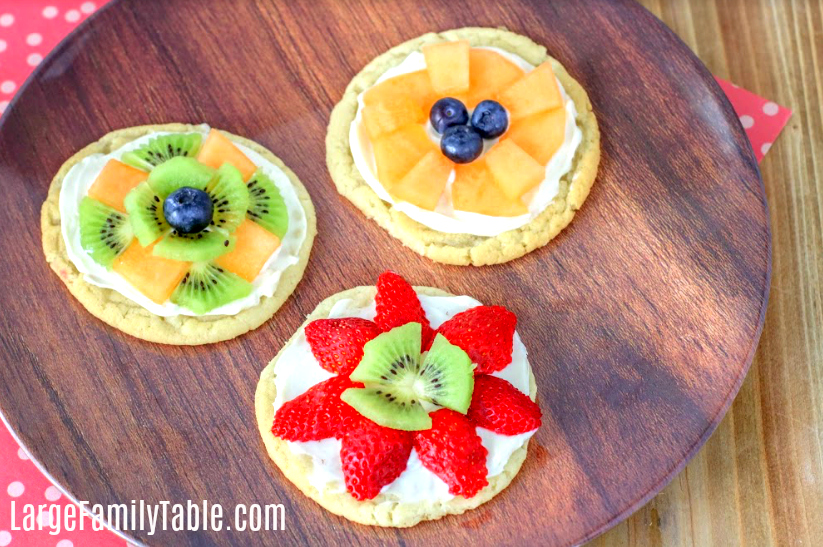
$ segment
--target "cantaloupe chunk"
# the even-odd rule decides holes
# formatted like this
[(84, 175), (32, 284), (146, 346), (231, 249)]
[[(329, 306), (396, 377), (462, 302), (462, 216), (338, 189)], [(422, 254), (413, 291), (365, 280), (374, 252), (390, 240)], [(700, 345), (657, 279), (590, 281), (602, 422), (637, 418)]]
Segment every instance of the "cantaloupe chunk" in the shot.
[(465, 100), (466, 106), (471, 109), (484, 100), (495, 99), (496, 94), (501, 90), (506, 88), (524, 75), (524, 71), (518, 66), (495, 51), (485, 49), (473, 48), (470, 51), (470, 87)]
[(520, 199), (509, 199), (499, 188), (486, 164), (485, 159), (481, 158), (470, 163), (455, 166), (456, 175), (452, 187), (452, 202), (455, 210), (501, 217), (519, 216), (528, 212), (527, 208)]
[(148, 178), (148, 173), (125, 164), (112, 158), (106, 164), (87, 192), (89, 196), (125, 214), (124, 198), (133, 188)]
[(405, 95), (385, 99), (377, 103), (365, 106), (362, 111), (363, 122), (370, 138), (375, 139), (384, 134), (393, 132), (406, 125), (417, 123), (423, 124), (426, 118), (426, 114), (416, 101)]
[(388, 189), (400, 181), (423, 156), (430, 151), (436, 149), (435, 144), (429, 139), (423, 126), (419, 124), (413, 124), (403, 127), (393, 133), (381, 137), (373, 141), (373, 149), (377, 171), (378, 180)]
[(470, 84), (469, 69), (469, 55), (470, 49), (468, 41), (454, 41), (425, 45), (422, 49), (425, 59), (432, 87), (436, 94), (441, 96), (466, 93), (469, 89)]
[(211, 129), (197, 156), (197, 160), (206, 165), (215, 169), (219, 168), (225, 163), (231, 164), (241, 172), (244, 181), (248, 181), (257, 169), (256, 165), (236, 146), (225, 136), (215, 129)]
[(562, 107), (562, 97), (550, 62), (545, 62), (498, 93), (498, 101), (509, 111), (510, 117), (514, 120), (540, 112)]
[(545, 177), (545, 167), (541, 165), (511, 139), (498, 141), (484, 157), (487, 165), (498, 187), (511, 200), (519, 199), (527, 192), (539, 184)]
[(166, 302), (191, 267), (191, 263), (173, 260), (153, 255), (152, 251), (154, 244), (143, 248), (136, 239), (131, 244), (114, 262), (112, 269), (123, 277), (140, 292), (154, 302), (160, 304)]
[(506, 135), (540, 164), (545, 166), (563, 143), (565, 138), (566, 110), (562, 108), (539, 113), (513, 121)]
[(438, 98), (433, 90), (427, 70), (422, 70), (414, 72), (402, 74), (383, 81), (364, 92), (363, 99), (365, 107), (382, 102), (387, 99), (391, 99), (402, 96), (406, 96), (418, 102), (418, 104), (427, 114), (433, 104)]
[(254, 281), (269, 258), (280, 245), (280, 239), (276, 236), (251, 220), (245, 219), (234, 232), (237, 239), (235, 247), (232, 251), (217, 258), (214, 262), (219, 266), (233, 273), (250, 282)]
[(422, 208), (433, 211), (436, 207), (441, 197), (453, 167), (453, 163), (449, 160), (438, 150), (432, 150), (425, 154), (420, 160), (400, 181), (389, 189), (390, 194), (398, 201), (405, 201)]

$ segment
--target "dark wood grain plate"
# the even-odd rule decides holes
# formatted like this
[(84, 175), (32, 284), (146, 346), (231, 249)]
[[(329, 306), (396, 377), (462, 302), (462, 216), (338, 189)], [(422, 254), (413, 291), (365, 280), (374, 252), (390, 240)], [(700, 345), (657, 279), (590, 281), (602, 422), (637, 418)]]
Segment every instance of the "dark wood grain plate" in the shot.
[[(14, 100), (0, 123), (0, 179), (6, 204), (0, 210), (0, 338), (0, 409), (29, 451), (57, 481), (77, 498), (98, 503), (206, 500), (231, 508), (237, 503), (285, 503), (288, 528), (281, 532), (166, 533), (137, 539), (163, 545), (261, 544), (572, 544), (584, 541), (626, 517), (665, 485), (706, 440), (730, 404), (748, 368), (762, 325), (770, 278), (770, 235), (763, 187), (751, 149), (731, 107), (706, 69), (670, 31), (637, 4), (623, 0), (367, 2), (347, 5), (333, 0), (274, 2), (120, 0), (102, 10), (68, 38), (40, 66)], [(519, 330), (530, 352), (545, 420), (517, 480), (495, 500), (469, 513), (403, 530), (366, 528), (331, 515), (300, 494), (270, 463), (256, 431), (252, 402), (259, 371), (318, 302), (334, 292), (373, 281), (384, 268), (395, 268), (416, 284), (431, 285), (508, 306), (519, 315)], [(325, 167), (324, 138), (328, 115), (352, 76), (379, 52), (421, 33), (469, 25), (505, 26), (544, 44), (587, 89), (601, 124), (603, 155), (597, 184), (571, 226), (547, 247), (506, 265), (480, 268), (445, 267), (407, 250), (336, 194)], [(70, 154), (114, 128), (171, 121), (206, 122), (263, 143), (294, 169), (307, 186), (317, 208), (319, 234), (304, 280), (275, 318), (256, 331), (224, 344), (192, 348), (155, 345), (126, 336), (94, 319), (70, 295), (42, 258), (38, 214), (52, 176)]]

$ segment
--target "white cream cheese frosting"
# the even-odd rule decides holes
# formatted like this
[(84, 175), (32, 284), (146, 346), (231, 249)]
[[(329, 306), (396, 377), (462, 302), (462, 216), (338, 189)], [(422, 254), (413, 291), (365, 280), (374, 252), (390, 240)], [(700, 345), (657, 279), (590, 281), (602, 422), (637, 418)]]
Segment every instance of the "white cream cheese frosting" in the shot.
[[(416, 221), (432, 229), (446, 233), (461, 233), (490, 237), (526, 225), (549, 206), (559, 191), (559, 180), (571, 170), (575, 152), (582, 140), (582, 132), (576, 123), (577, 113), (574, 103), (558, 80), (558, 84), (566, 113), (565, 140), (546, 165), (545, 179), (523, 199), (528, 206), (529, 213), (514, 217), (499, 217), (463, 211), (454, 210), (451, 197), (451, 187), (455, 177), (454, 170), (450, 175), (443, 196), (433, 212), (407, 202), (394, 200), (379, 181), (372, 147), (362, 119), (363, 93), (358, 96), (358, 109), (349, 132), (350, 150), (356, 167), (365, 181), (379, 197)], [(399, 64), (389, 69), (377, 80), (376, 84), (395, 76), (426, 69), (423, 52), (416, 51), (411, 53)], [(497, 52), (527, 72), (535, 67), (517, 55), (498, 48), (482, 48)], [(439, 136), (427, 122), (427, 133), (433, 141), (439, 144)], [(484, 154), (497, 140), (493, 140), (484, 143)]]
[[(276, 396), (273, 404), (275, 414), (284, 403), (297, 397), (313, 386), (332, 377), (331, 373), (322, 368), (312, 353), (302, 328), (291, 344), (285, 348), (275, 364), (275, 376)], [(380, 493), (389, 495), (391, 500), (407, 502), (428, 501), (446, 501), (454, 498), (445, 482), (423, 466), (413, 449), (406, 468), (395, 481), (383, 487)], [(332, 438), (319, 441), (286, 442), (294, 454), (305, 454), (311, 457), (313, 466), (309, 481), (318, 491), (345, 492), (345, 486), (340, 455), (341, 441)], [(512, 436), (498, 434), (484, 428), (476, 427), (483, 445), (488, 450), (487, 463), (488, 478), (500, 474), (514, 451), (523, 446), (535, 431)], [(482, 304), (469, 296), (435, 296), (417, 295), (431, 325), (435, 329), (456, 314)], [(528, 394), (530, 386), (530, 369), (526, 349), (517, 333), (515, 333), (511, 363), (501, 371), (491, 374), (508, 381), (521, 392)], [(356, 317), (373, 320), (377, 314), (374, 300), (367, 307), (356, 307), (349, 298), (336, 302), (329, 314), (329, 318)]]
[[(255, 151), (239, 143), (234, 143), (243, 153), (275, 183), (285, 202), (289, 218), (289, 225), (279, 247), (268, 260), (252, 284), (253, 290), (249, 295), (203, 314), (199, 314), (168, 301), (159, 305), (141, 293), (116, 272), (107, 269), (94, 261), (81, 245), (79, 223), (79, 205), (96, 178), (110, 159), (120, 159), (124, 153), (138, 148), (153, 138), (170, 133), (160, 131), (143, 136), (107, 154), (94, 154), (85, 158), (72, 167), (64, 178), (59, 199), (62, 234), (69, 259), (83, 276), (84, 281), (99, 287), (114, 290), (156, 315), (166, 317), (181, 315), (189, 316), (212, 315), (233, 315), (258, 304), (263, 297), (270, 297), (274, 294), (283, 271), (299, 261), (299, 252), (307, 234), (307, 224), (305, 213), (294, 188), (285, 172)], [(211, 128), (205, 124), (197, 127), (195, 131), (205, 136)]]

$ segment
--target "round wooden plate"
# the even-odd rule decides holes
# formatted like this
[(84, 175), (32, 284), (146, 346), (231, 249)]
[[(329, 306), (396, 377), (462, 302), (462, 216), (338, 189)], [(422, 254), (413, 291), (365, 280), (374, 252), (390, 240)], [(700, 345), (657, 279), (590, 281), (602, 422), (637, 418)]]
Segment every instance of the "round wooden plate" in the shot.
[[(331, 0), (308, 2), (178, 0), (173, 3), (120, 0), (102, 10), (68, 38), (43, 62), (15, 99), (0, 123), (0, 181), (5, 199), (1, 212), (0, 407), (14, 431), (41, 465), (74, 497), (96, 503), (208, 500), (232, 512), (235, 503), (284, 503), (287, 528), (278, 532), (137, 532), (136, 539), (158, 544), (501, 544), (570, 545), (591, 538), (637, 509), (673, 477), (711, 434), (743, 381), (762, 327), (770, 277), (770, 237), (764, 190), (751, 148), (729, 103), (704, 66), (664, 25), (635, 3), (620, 0), (479, 2), (468, 0), (365, 2), (356, 7)], [(510, 307), (519, 317), (519, 331), (530, 352), (545, 422), (530, 446), (528, 459), (513, 484), (493, 501), (466, 514), (401, 530), (362, 527), (327, 513), (292, 486), (269, 461), (255, 427), (253, 396), (259, 372), (317, 303), (334, 292), (373, 282), (388, 267), (413, 281)], [(336, 193), (325, 167), (324, 137), (329, 113), (352, 76), (377, 54), (423, 32), (466, 26), (504, 26), (546, 45), (589, 92), (603, 135), (601, 170), (590, 197), (569, 228), (545, 248), (501, 267), (445, 267), (408, 251)], [(169, 347), (139, 341), (102, 324), (83, 309), (47, 267), (40, 248), (39, 212), (52, 176), (67, 157), (109, 131), (127, 126), (175, 121), (204, 122), (259, 141), (280, 156), (305, 182), (317, 207), (319, 235), (304, 280), (278, 314), (260, 329), (227, 343), (202, 347)]]

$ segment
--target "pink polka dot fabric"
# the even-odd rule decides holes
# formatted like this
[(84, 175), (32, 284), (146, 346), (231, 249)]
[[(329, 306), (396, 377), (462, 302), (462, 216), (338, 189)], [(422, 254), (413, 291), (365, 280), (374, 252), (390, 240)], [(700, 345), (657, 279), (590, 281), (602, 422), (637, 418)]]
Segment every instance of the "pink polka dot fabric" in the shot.
[[(61, 39), (108, 0), (87, 1), (79, 0), (0, 0), (0, 114), (5, 110), (14, 94), (32, 71)], [(24, 504), (65, 504), (70, 503), (57, 487), (53, 486), (39, 471), (5, 428), (0, 426), (0, 547), (12, 546), (105, 547), (112, 545), (123, 547), (127, 543), (109, 531), (93, 531), (88, 528), (84, 531), (62, 532), (59, 536), (50, 535), (47, 531), (11, 531), (11, 500), (15, 501), (18, 508)], [(718, 78), (719, 84), (728, 96), (753, 147), (758, 161), (765, 155), (791, 115), (790, 110)]]

